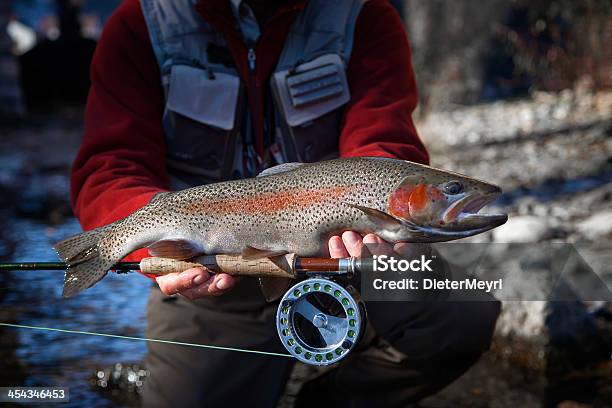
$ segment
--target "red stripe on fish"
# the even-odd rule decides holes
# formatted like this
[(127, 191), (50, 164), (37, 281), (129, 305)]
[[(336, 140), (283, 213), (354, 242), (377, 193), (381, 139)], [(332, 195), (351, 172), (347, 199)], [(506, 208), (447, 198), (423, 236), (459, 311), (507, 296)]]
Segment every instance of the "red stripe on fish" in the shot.
[(297, 209), (295, 210), (303, 209), (312, 205), (332, 200), (336, 200), (340, 197), (356, 190), (358, 186), (345, 186), (341, 187), (337, 187), (314, 190), (298, 190), (264, 193), (258, 195), (245, 197), (240, 199), (222, 200), (213, 200), (202, 202), (192, 203), (186, 206), (187, 213), (204, 213), (227, 214), (236, 213), (259, 214), (269, 214), (284, 210)]

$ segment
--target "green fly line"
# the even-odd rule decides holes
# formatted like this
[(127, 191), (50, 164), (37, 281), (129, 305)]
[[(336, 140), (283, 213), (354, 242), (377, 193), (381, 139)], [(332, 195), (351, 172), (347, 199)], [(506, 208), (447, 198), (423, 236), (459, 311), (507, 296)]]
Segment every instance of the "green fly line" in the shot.
[(177, 345), (194, 347), (218, 350), (230, 351), (255, 354), (282, 357), (293, 357), (292, 355), (288, 354), (245, 349), (201, 344), (157, 339), (118, 335), (114, 334), (92, 332), (54, 328), (5, 323), (0, 322), (0, 326), (15, 328), (49, 331), (73, 334), (89, 335), (127, 340), (133, 340), (151, 342)]

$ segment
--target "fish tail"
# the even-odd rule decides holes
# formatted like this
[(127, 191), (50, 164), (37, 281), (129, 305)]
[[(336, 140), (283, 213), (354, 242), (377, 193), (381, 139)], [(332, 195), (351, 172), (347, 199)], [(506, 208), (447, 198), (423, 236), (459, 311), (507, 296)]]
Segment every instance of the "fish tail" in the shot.
[(68, 266), (65, 273), (63, 292), (63, 297), (68, 298), (92, 286), (103, 278), (107, 274), (109, 270), (116, 262), (115, 261), (106, 259), (100, 256), (99, 245), (101, 239), (109, 233), (111, 226), (105, 226), (73, 236), (56, 243), (53, 247), (56, 251), (61, 259), (65, 260)]

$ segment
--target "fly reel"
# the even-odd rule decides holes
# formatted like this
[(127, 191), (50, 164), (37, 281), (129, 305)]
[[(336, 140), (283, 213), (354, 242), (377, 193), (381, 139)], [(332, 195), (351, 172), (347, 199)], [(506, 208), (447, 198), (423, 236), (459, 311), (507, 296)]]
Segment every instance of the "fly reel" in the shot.
[(318, 277), (307, 279), (296, 284), (287, 291), (281, 300), (276, 315), (276, 325), (279, 336), (284, 346), (290, 354), (304, 363), (321, 366), (333, 364), (344, 358), (349, 352), (355, 348), (364, 330), (365, 317), (365, 309), (363, 302), (356, 300), (356, 291), (351, 287), (346, 288), (329, 279)]

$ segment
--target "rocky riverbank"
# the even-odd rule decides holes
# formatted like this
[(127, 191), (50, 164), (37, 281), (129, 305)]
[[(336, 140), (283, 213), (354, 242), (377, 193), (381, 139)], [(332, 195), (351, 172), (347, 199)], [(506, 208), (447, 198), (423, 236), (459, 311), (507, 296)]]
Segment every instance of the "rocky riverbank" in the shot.
[[(612, 92), (591, 93), (577, 89), (554, 94), (538, 93), (530, 99), (459, 108), (449, 111), (432, 113), (418, 123), (421, 136), (430, 150), (432, 165), (492, 181), (504, 189), (504, 194), (495, 205), (510, 214), (509, 223), (491, 232), (477, 237), (472, 241), (510, 243), (567, 242), (576, 244), (580, 254), (603, 282), (612, 289), (612, 152)], [(603, 302), (574, 302), (560, 303), (540, 301), (518, 302), (506, 301), (498, 323), (492, 350), (467, 374), (431, 400), (443, 400), (449, 406), (537, 406), (543, 403), (554, 406), (564, 401), (576, 400), (595, 406), (603, 406), (612, 399), (612, 366), (608, 358), (612, 351), (610, 305)]]
[(505, 192), (498, 205), (509, 211), (511, 218), (506, 228), (497, 229), (493, 234), (493, 240), (503, 242), (514, 241), (525, 242), (556, 238), (568, 239), (574, 241), (612, 238), (612, 217), (608, 217), (612, 200), (612, 92), (584, 93), (573, 91), (564, 91), (558, 94), (536, 94), (532, 99), (462, 108), (451, 111), (432, 113), (418, 124), (419, 131), (431, 153), (432, 165), (485, 179), (501, 186)]

